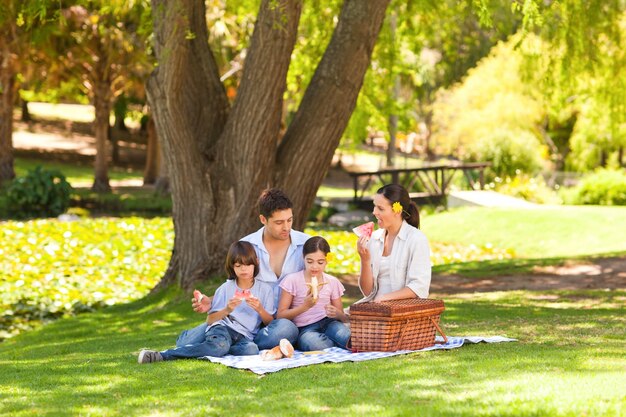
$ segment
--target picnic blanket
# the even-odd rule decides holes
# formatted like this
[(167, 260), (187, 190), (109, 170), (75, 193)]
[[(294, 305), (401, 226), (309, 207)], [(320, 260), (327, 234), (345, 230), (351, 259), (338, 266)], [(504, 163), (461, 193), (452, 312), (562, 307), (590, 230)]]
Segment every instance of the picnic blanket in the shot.
[(279, 360), (269, 361), (262, 360), (260, 355), (242, 356), (227, 355), (223, 357), (216, 357), (206, 356), (201, 359), (239, 369), (246, 369), (260, 375), (279, 371), (285, 369), (330, 362), (337, 363), (347, 361), (356, 362), (383, 358), (416, 352), (444, 349), (452, 349), (461, 347), (465, 342), (474, 343), (484, 342), (489, 343), (511, 342), (518, 340), (501, 336), (484, 337), (480, 336), (448, 337), (447, 343), (443, 343), (443, 337), (437, 336), (435, 345), (417, 351), (409, 350), (403, 350), (391, 352), (359, 352), (355, 353), (338, 347), (329, 348), (318, 352), (305, 352), (295, 351), (293, 358), (284, 358)]

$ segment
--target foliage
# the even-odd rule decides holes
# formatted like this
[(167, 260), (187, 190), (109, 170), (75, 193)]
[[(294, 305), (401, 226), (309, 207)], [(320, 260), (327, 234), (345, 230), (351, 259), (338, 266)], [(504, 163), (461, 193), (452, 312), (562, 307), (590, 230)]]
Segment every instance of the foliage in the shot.
[(540, 144), (536, 137), (527, 131), (516, 131), (498, 128), (493, 130), (485, 133), (486, 134), (468, 145), (469, 161), (487, 161), (492, 164), (488, 171), (500, 177), (509, 176), (514, 176), (516, 173), (521, 172), (532, 174), (537, 172), (541, 167), (541, 163)]
[[(87, 310), (100, 306), (126, 302), (143, 296), (157, 283), (165, 270), (173, 242), (172, 219), (162, 218), (147, 219), (135, 218), (113, 219), (99, 218), (65, 222), (54, 220), (41, 220), (25, 222), (5, 222), (0, 225), (0, 279), (2, 338), (16, 333), (39, 321)], [(520, 257), (547, 257), (625, 251), (622, 233), (612, 225), (626, 223), (626, 210), (621, 208), (591, 207), (578, 207), (559, 210), (548, 209), (522, 210), (467, 209), (424, 215), (422, 228), (431, 242), (431, 261), (440, 271), (445, 264), (455, 268), (464, 263), (491, 260), (495, 262)], [(332, 275), (358, 274), (359, 260), (356, 251), (356, 236), (349, 231), (312, 228), (304, 230), (309, 234), (326, 236), (336, 259), (327, 268)]]
[[(398, 416), (416, 415), (416, 403), (420, 414), (432, 416), (548, 416), (576, 417), (582, 415), (616, 417), (623, 414), (626, 379), (623, 347), (626, 342), (626, 329), (622, 313), (625, 291), (523, 291), (445, 295), (446, 310), (442, 316), (442, 328), (450, 335), (506, 335), (520, 340), (512, 343), (467, 345), (450, 351), (423, 352), (364, 362), (329, 363), (281, 371), (261, 378), (255, 374), (204, 361), (184, 360), (146, 365), (136, 364), (136, 354), (143, 347), (159, 349), (173, 346), (176, 335), (182, 330), (196, 325), (203, 319), (190, 311), (188, 296), (177, 290), (148, 297), (133, 303), (63, 320), (0, 344), (2, 413), (17, 417), (37, 415), (119, 415), (200, 416), (215, 415), (296, 416), (331, 415), (340, 417), (357, 415)], [(170, 391), (185, 395), (169, 395)]]
[(56, 216), (64, 212), (69, 207), (71, 187), (63, 175), (58, 171), (45, 170), (39, 166), (33, 170), (28, 172), (26, 176), (15, 178), (7, 190), (7, 201), (9, 213), (16, 217), (43, 217)]
[(527, 201), (539, 204), (560, 204), (561, 202), (556, 191), (548, 186), (542, 176), (533, 177), (519, 172), (513, 177), (508, 176), (503, 179), (498, 177), (489, 185), (497, 192), (516, 197), (521, 198)]
[(470, 70), (462, 83), (440, 93), (435, 106), (433, 120), (433, 141), (439, 154), (449, 154), (463, 160), (481, 159), (493, 162), (497, 174), (501, 176), (514, 174), (517, 169), (535, 171), (541, 160), (541, 148), (537, 136), (537, 127), (543, 116), (540, 103), (533, 97), (533, 93), (522, 81), (518, 71), (521, 57), (515, 50), (515, 39), (505, 43), (500, 43), (494, 48), (489, 56), (480, 61), (476, 68)]
[(568, 204), (603, 205), (626, 205), (626, 171), (623, 169), (616, 170), (604, 169), (600, 169), (583, 177), (579, 183), (568, 195)]
[[(623, 41), (626, 37), (626, 6), (623, 1), (582, 0), (569, 0), (554, 2), (527, 0), (525, 4), (532, 4), (539, 19), (525, 22), (525, 31), (538, 34), (525, 39), (521, 48), (524, 58), (522, 67), (526, 82), (536, 85), (546, 109), (547, 128), (554, 124), (564, 126), (566, 131), (555, 132), (550, 144), (553, 157), (557, 154), (557, 169), (561, 169), (565, 161), (565, 168), (583, 171), (606, 165), (608, 157), (626, 144), (624, 95), (626, 91), (626, 84), (623, 70), (626, 66), (626, 55)], [(567, 135), (559, 137), (563, 132)]]
[[(92, 309), (100, 306), (126, 302), (142, 296), (155, 286), (165, 270), (173, 242), (172, 220), (165, 218), (143, 219), (139, 218), (101, 219), (80, 219), (75, 221), (41, 220), (25, 222), (5, 222), (0, 225), (0, 291), (2, 295), (0, 307), (0, 339), (20, 331), (39, 321)], [(359, 259), (356, 250), (356, 235), (349, 231), (321, 229), (305, 229), (311, 235), (321, 234), (327, 238), (336, 257), (328, 269), (329, 273), (337, 275), (358, 273)], [(490, 245), (468, 245), (461, 243), (440, 244), (432, 242), (432, 262), (438, 264), (513, 257), (513, 251), (500, 249)]]
[[(398, 116), (400, 132), (420, 132), (418, 141), (414, 147), (428, 153), (428, 144), (422, 142), (429, 135), (433, 103), (437, 89), (447, 87), (461, 79), (478, 61), (489, 53), (491, 47), (514, 32), (518, 18), (510, 9), (488, 2), (469, 2), (447, 1), (421, 3), (398, 1), (392, 3), (386, 20), (382, 28), (362, 92), (343, 140), (342, 146), (358, 143), (365, 139), (368, 132), (388, 131), (390, 114)], [(396, 82), (400, 85), (399, 91), (392, 93)]]
[(99, 218), (66, 222), (55, 220), (40, 220), (24, 222), (5, 222), (0, 225), (0, 295), (1, 338), (6, 337), (35, 322), (91, 309), (100, 306), (126, 302), (142, 297), (158, 282), (166, 267), (173, 241), (172, 221), (166, 218), (144, 219), (137, 218), (111, 219)]
[(579, 110), (577, 121), (571, 139), (572, 150), (567, 159), (567, 167), (573, 171), (586, 172), (600, 166), (619, 166), (620, 162), (617, 158), (620, 149), (626, 149), (626, 123), (617, 124), (597, 98), (590, 97), (578, 106)]

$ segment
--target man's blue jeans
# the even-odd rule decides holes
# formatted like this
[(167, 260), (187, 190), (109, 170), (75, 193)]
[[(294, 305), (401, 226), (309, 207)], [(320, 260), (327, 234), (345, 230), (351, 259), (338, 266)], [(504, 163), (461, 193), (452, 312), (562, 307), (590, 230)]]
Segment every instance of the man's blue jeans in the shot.
[(299, 351), (307, 351), (322, 350), (330, 347), (337, 346), (345, 349), (352, 333), (347, 326), (338, 320), (327, 317), (319, 321), (299, 328), (300, 332), (297, 343)]
[[(274, 319), (269, 325), (262, 327), (254, 338), (254, 342), (260, 350), (272, 348), (279, 345), (281, 339), (287, 339), (293, 344), (295, 344), (299, 333), (298, 329), (290, 320), (284, 319)], [(205, 322), (194, 328), (182, 332), (179, 336), (176, 342), (176, 347), (182, 347), (188, 345), (193, 345), (202, 343), (205, 339), (205, 334), (208, 324)]]
[(210, 356), (221, 357), (229, 353), (233, 355), (255, 355), (259, 353), (259, 349), (255, 343), (239, 333), (223, 325), (217, 325), (212, 327), (206, 332), (204, 340), (200, 343), (193, 344), (189, 344), (160, 352), (165, 361), (181, 358), (197, 358), (205, 356)]

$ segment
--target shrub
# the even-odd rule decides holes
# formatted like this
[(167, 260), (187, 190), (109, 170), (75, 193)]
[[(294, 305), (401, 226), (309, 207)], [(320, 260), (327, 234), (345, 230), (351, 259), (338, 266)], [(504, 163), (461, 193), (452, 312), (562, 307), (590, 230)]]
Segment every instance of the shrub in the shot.
[(541, 163), (540, 145), (538, 139), (530, 133), (525, 131), (516, 131), (505, 129), (497, 129), (484, 136), (479, 140), (471, 145), (471, 153), (474, 159), (482, 161), (488, 161), (492, 163), (491, 169), (498, 177), (514, 177), (518, 171), (526, 173), (534, 173), (540, 169)]
[(35, 217), (53, 217), (63, 213), (69, 207), (70, 201), (70, 193), (72, 189), (70, 185), (59, 171), (53, 170), (46, 170), (38, 166), (33, 170), (28, 172), (26, 176), (15, 178), (7, 190), (7, 196), (8, 210), (10, 215), (20, 218)]
[(541, 176), (534, 178), (526, 174), (520, 173), (513, 178), (508, 177), (503, 180), (496, 179), (495, 186), (495, 190), (501, 193), (524, 199), (531, 202), (541, 204), (560, 204), (561, 201), (556, 191), (549, 187)]
[(626, 205), (626, 170), (620, 170), (600, 169), (593, 173), (589, 174), (582, 178), (578, 185), (572, 190), (567, 193), (566, 201), (571, 204), (592, 205)]

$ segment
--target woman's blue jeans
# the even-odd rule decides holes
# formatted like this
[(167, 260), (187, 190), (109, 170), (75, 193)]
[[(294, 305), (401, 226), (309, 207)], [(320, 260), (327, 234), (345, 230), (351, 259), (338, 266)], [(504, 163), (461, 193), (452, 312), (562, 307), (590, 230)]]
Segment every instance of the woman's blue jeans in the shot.
[(229, 353), (233, 355), (255, 355), (259, 353), (259, 348), (255, 343), (239, 333), (223, 325), (217, 325), (210, 328), (205, 334), (205, 338), (201, 343), (189, 344), (160, 352), (165, 361), (181, 358), (197, 358), (207, 356), (221, 357)]
[(299, 328), (300, 332), (297, 343), (299, 351), (307, 351), (322, 350), (330, 347), (337, 346), (345, 349), (352, 333), (347, 326), (338, 320), (327, 317), (319, 321)]
[[(298, 329), (290, 320), (284, 319), (275, 319), (268, 325), (261, 328), (255, 337), (254, 342), (260, 350), (269, 349), (279, 345), (280, 340), (284, 338), (289, 340), (293, 344), (295, 344), (299, 333)], [(203, 323), (195, 328), (183, 331), (179, 336), (176, 342), (176, 347), (182, 347), (188, 345), (201, 344), (205, 339), (205, 335), (207, 327), (207, 323)]]

